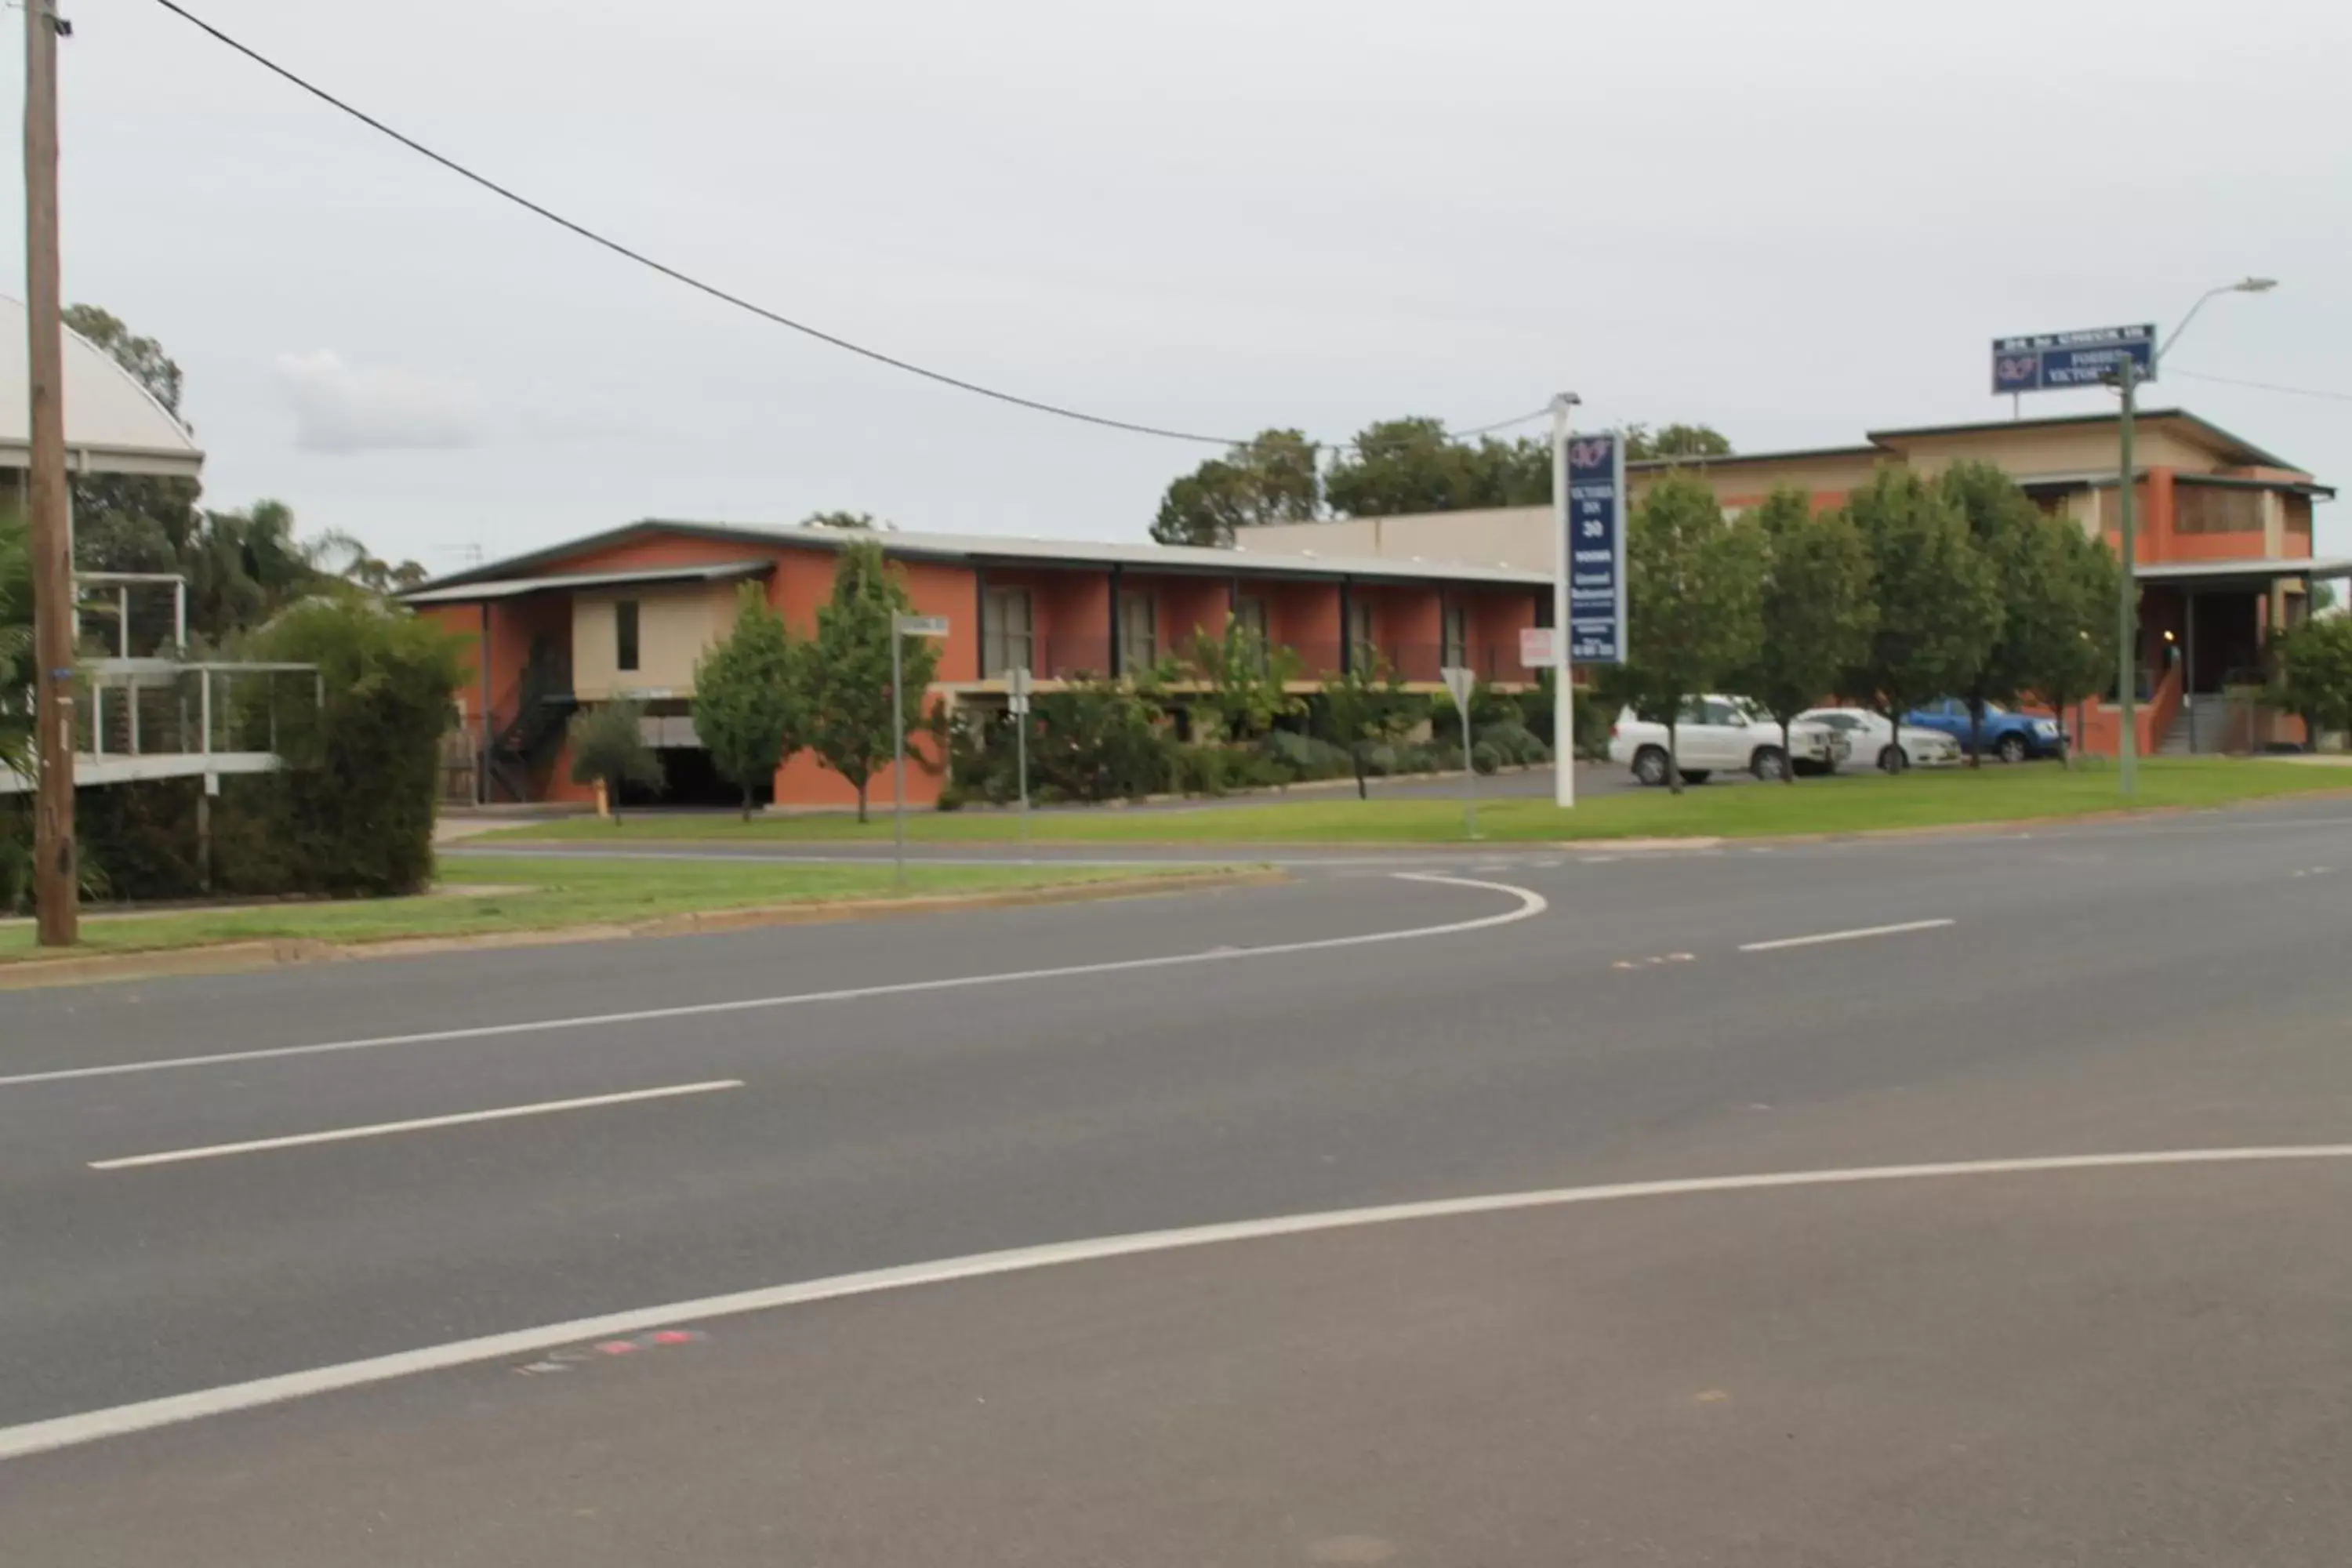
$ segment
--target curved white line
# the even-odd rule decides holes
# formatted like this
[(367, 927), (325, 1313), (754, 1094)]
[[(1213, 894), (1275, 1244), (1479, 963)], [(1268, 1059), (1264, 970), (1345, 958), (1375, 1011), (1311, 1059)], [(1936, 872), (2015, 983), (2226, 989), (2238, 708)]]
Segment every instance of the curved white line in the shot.
[(855, 1273), (545, 1325), (36, 1422), (0, 1429), (0, 1461), (448, 1368), (537, 1354), (574, 1343), (802, 1304), (1137, 1255), (1421, 1220), (1549, 1208), (1630, 1199), (1937, 1178), (2105, 1169), (2352, 1159), (2352, 1143), (2125, 1152), (1775, 1173), (1616, 1184), (1391, 1205), (1139, 1233), (992, 1252)]
[(1517, 907), (1499, 914), (1406, 930), (1029, 970), (896, 983), (730, 1001), (427, 1031), (357, 1039), (226, 1052), (40, 1071), (0, 1077), (3, 1088), (226, 1064), (738, 1013), (816, 1004), (1268, 957), (1466, 933), (1529, 919), (1549, 907), (1541, 894), (1512, 885), (1426, 873), (1399, 872), (1396, 878), (1505, 893), (1517, 900)]

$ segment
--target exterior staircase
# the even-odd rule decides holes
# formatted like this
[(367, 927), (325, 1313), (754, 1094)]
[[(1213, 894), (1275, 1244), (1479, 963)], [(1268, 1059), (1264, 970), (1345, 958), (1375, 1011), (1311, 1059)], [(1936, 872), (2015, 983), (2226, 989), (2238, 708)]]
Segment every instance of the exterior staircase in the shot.
[(2234, 702), (2225, 694), (2191, 694), (2184, 700), (2157, 751), (2157, 755), (2174, 757), (2220, 753), (2227, 743)]

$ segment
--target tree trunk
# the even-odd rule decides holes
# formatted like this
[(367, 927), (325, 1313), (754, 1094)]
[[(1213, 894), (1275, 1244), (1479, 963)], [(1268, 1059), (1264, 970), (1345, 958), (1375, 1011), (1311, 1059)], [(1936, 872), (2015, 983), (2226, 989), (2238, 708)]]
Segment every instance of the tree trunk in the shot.
[(1902, 710), (1899, 705), (1890, 704), (1888, 715), (1890, 721), (1890, 748), (1892, 755), (1892, 763), (1889, 770), (1890, 777), (1903, 771), (1903, 752), (1900, 742), (1900, 717)]
[(1796, 774), (1790, 741), (1790, 723), (1785, 717), (1780, 723), (1783, 768), (1783, 783), (1791, 785), (1795, 783)]
[(1967, 765), (1972, 769), (1980, 767), (1984, 699), (1979, 695), (1971, 695), (1968, 700), (1969, 714), (1969, 740), (1968, 751)]
[(861, 777), (856, 783), (857, 805), (857, 822), (862, 825), (868, 823), (867, 781)]
[(1684, 792), (1684, 784), (1678, 760), (1677, 725), (1675, 720), (1670, 717), (1667, 725), (1668, 783), (1671, 795), (1679, 795)]
[(1354, 764), (1354, 777), (1358, 786), (1360, 801), (1368, 800), (1368, 784), (1360, 752), (1353, 759)]
[(754, 791), (751, 785), (745, 784), (742, 791), (741, 814), (741, 820), (747, 824), (751, 820), (754, 807)]

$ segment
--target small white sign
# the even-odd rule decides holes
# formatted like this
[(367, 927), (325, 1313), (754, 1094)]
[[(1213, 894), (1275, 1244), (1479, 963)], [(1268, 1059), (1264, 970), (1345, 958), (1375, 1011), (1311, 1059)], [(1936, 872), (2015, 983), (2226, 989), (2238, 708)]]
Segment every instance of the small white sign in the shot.
[(1519, 631), (1519, 656), (1522, 666), (1530, 668), (1556, 668), (1555, 636), (1553, 628), (1528, 627)]
[(1475, 683), (1475, 675), (1471, 669), (1462, 667), (1447, 667), (1441, 671), (1444, 684), (1459, 707), (1465, 710)]
[(894, 629), (902, 636), (933, 638), (946, 637), (949, 634), (950, 625), (949, 617), (939, 616), (897, 615), (893, 620)]
[(1029, 713), (1031, 699), (1026, 693), (1014, 693), (1009, 699), (1009, 711), (1015, 716), (1024, 716)]
[(1008, 669), (1003, 678), (1007, 689), (1011, 695), (1016, 698), (1025, 699), (1031, 693), (1033, 679), (1031, 670), (1022, 667), (1014, 667)]

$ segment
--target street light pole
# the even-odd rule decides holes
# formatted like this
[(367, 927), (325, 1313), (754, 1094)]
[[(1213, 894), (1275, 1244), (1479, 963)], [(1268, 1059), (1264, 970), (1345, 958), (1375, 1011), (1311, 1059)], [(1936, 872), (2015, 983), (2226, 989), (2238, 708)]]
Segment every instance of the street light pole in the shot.
[(74, 830), (74, 591), (62, 400), (62, 341), (58, 200), (58, 38), (67, 26), (55, 13), (55, 0), (24, 0), (26, 28), (24, 153), (26, 223), (26, 283), (29, 422), (28, 501), (34, 586), (37, 793), (34, 870), (39, 945), (69, 946), (78, 940), (79, 877)]

